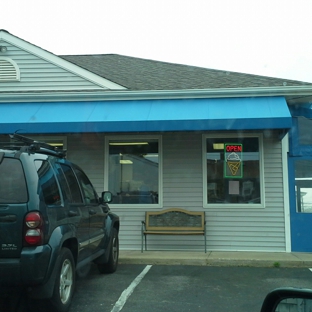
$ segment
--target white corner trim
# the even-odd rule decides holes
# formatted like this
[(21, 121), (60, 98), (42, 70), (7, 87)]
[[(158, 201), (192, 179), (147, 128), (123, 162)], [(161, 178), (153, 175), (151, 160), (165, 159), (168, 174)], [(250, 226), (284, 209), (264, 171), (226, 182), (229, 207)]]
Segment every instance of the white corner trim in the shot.
[(0, 40), (4, 40), (13, 45), (32, 54), (49, 62), (61, 68), (79, 76), (105, 89), (118, 90), (122, 90), (126, 89), (126, 88), (113, 82), (101, 77), (82, 68), (59, 57), (52, 53), (21, 39), (10, 34), (4, 31), (0, 31)]
[(290, 219), (289, 188), (289, 179), (288, 162), (289, 140), (289, 136), (287, 133), (284, 138), (282, 140), (282, 162), (283, 182), (284, 204), (284, 208), (285, 230), (285, 242), (286, 252), (291, 252), (291, 236)]

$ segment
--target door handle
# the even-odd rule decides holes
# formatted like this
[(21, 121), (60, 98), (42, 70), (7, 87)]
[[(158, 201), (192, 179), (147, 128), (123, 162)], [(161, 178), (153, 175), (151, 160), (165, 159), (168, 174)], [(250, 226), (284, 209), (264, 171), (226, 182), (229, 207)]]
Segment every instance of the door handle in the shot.
[(95, 210), (91, 209), (89, 211), (90, 216), (91, 215), (95, 215), (97, 212)]
[(70, 218), (71, 217), (76, 216), (79, 214), (77, 213), (79, 212), (75, 211), (70, 210), (68, 214)]
[(0, 216), (0, 222), (15, 222), (17, 220), (17, 216), (15, 215), (6, 215), (4, 216)]

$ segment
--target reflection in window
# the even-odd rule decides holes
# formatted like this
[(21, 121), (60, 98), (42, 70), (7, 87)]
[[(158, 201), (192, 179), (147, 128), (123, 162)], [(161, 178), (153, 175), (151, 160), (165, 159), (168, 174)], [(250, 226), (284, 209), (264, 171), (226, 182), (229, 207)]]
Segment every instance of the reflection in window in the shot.
[(297, 160), (295, 163), (295, 179), (296, 195), (297, 211), (304, 213), (312, 213), (312, 160)]
[(60, 205), (61, 203), (61, 198), (59, 188), (53, 171), (48, 161), (39, 160), (35, 160), (35, 164), (36, 166), (39, 179), (39, 184), (41, 188), (45, 203), (48, 205)]
[(159, 154), (158, 139), (146, 139), (141, 140), (109, 140), (109, 180), (108, 188), (113, 194), (113, 204), (154, 204), (158, 203), (159, 162)]
[(259, 137), (249, 137), (241, 138), (229, 137), (227, 138), (207, 138), (206, 141), (207, 194), (207, 203), (210, 204), (258, 204), (261, 202), (260, 183), (260, 170)]

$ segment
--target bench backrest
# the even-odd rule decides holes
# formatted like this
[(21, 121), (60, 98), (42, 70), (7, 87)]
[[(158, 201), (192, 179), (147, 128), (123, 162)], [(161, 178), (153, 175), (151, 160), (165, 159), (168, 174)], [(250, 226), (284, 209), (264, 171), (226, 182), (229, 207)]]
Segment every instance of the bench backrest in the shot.
[(192, 230), (197, 231), (204, 231), (205, 225), (205, 212), (190, 211), (179, 208), (172, 208), (159, 211), (150, 211), (145, 213), (146, 230), (164, 230), (177, 230), (188, 231)]

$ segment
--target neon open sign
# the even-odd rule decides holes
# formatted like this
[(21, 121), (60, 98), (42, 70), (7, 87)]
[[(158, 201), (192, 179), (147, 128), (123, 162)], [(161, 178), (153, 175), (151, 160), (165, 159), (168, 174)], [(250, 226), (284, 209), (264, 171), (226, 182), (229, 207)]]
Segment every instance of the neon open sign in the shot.
[(243, 150), (243, 146), (242, 144), (234, 143), (226, 143), (224, 146), (224, 153), (225, 157), (224, 168), (224, 177), (227, 178), (242, 178), (243, 176), (243, 168), (242, 164)]

